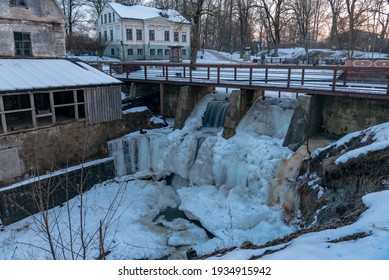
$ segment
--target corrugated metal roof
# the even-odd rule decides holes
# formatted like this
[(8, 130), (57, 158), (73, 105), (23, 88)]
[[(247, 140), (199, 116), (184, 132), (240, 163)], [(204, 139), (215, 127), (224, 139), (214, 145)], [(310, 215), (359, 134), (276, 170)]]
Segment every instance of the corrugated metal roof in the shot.
[(0, 93), (3, 92), (43, 90), (53, 88), (83, 87), (109, 85), (122, 83), (120, 81), (82, 62), (73, 62), (63, 59), (0, 59)]

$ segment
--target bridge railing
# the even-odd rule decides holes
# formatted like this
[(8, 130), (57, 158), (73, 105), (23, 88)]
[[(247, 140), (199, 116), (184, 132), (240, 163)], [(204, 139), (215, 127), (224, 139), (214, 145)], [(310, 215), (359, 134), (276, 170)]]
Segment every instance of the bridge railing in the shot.
[(122, 63), (110, 63), (110, 75), (127, 80), (137, 80), (150, 81), (164, 83), (206, 83), (218, 86), (241, 87), (244, 85), (251, 87), (256, 86), (280, 88), (288, 90), (292, 90), (305, 87), (313, 90), (323, 88), (327, 91), (338, 92), (345, 92), (347, 88), (357, 88), (375, 91), (382, 93), (389, 94), (389, 67), (364, 67), (342, 66), (335, 66), (281, 65), (236, 64), (199, 64), (193, 65), (182, 63), (133, 62), (126, 62)]

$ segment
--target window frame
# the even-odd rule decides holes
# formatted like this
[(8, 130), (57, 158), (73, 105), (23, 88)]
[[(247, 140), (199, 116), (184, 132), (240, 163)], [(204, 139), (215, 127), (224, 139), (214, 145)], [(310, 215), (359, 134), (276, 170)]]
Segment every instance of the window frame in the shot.
[(164, 41), (166, 42), (170, 42), (170, 31), (169, 30), (165, 30), (164, 33)]
[(126, 40), (131, 41), (133, 40), (133, 32), (132, 28), (127, 28), (126, 31)]
[(136, 29), (136, 40), (138, 41), (142, 41), (143, 39), (142, 29)]
[[(15, 54), (16, 57), (33, 57), (31, 33), (27, 32), (13, 32), (14, 36)], [(20, 39), (17, 38), (18, 34), (20, 37)], [(26, 50), (28, 50), (28, 54), (26, 54)], [(28, 38), (25, 38), (25, 36), (28, 36)], [(28, 44), (28, 47), (26, 47), (26, 44)], [(19, 55), (18, 53), (19, 50)]]
[(149, 41), (155, 41), (155, 30), (149, 30)]

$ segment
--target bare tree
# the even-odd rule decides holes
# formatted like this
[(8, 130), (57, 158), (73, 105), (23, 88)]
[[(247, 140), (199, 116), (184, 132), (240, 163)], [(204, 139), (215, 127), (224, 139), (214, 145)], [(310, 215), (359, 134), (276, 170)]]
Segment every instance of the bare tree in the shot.
[(379, 26), (375, 27), (377, 29), (378, 37), (378, 47), (380, 52), (382, 52), (382, 50), (387, 33), (389, 24), (389, 0), (377, 0), (379, 1), (375, 1), (372, 10), (375, 16), (376, 22), (377, 23), (373, 25), (377, 25)]
[(316, 4), (317, 0), (294, 0), (289, 3), (290, 7), (293, 12), (294, 18), (296, 20), (303, 47), (304, 47), (307, 61), (309, 60), (309, 49), (313, 33), (313, 22), (316, 11), (315, 12)]
[(281, 32), (283, 27), (283, 23), (282, 18), (286, 11), (285, 0), (259, 0), (258, 5), (260, 9), (260, 13), (262, 17), (262, 22), (267, 32), (267, 37), (269, 41), (273, 44), (274, 52), (273, 56), (278, 56), (278, 50), (280, 46), (281, 40)]
[(327, 0), (329, 4), (331, 12), (331, 24), (329, 40), (330, 38), (330, 45), (332, 48), (335, 47), (339, 47), (338, 36), (338, 23), (342, 12), (345, 7), (344, 6), (344, 0)]
[(87, 0), (87, 4), (91, 6), (93, 11), (95, 15), (95, 19), (101, 13), (105, 5), (108, 1), (109, 0)]
[(348, 57), (350, 58), (354, 57), (354, 53), (356, 49), (357, 45), (357, 38), (358, 28), (361, 28), (366, 21), (368, 16), (366, 12), (369, 10), (371, 0), (345, 0), (346, 7), (347, 21), (347, 28), (348, 26), (347, 35), (347, 41), (346, 48)]
[(242, 48), (246, 46), (251, 44), (252, 40), (252, 23), (251, 21), (252, 17), (251, 10), (256, 6), (254, 2), (254, 0), (237, 0), (236, 2), (236, 6), (238, 18), (239, 28), (239, 42), (240, 48)]
[(60, 0), (60, 5), (61, 7), (66, 20), (66, 35), (71, 35), (73, 32), (76, 25), (87, 21), (87, 13), (85, 9), (85, 7), (87, 4), (87, 0)]
[[(112, 239), (109, 240), (108, 233), (111, 232), (111, 237), (115, 236), (116, 230), (113, 226), (122, 215), (126, 209), (119, 213), (119, 209), (123, 202), (125, 193), (123, 188), (119, 187), (112, 199), (106, 207), (106, 211), (99, 220), (99, 225), (91, 225), (90, 215), (88, 213), (88, 202), (85, 193), (87, 190), (87, 182), (92, 175), (84, 166), (85, 161), (92, 142), (94, 141), (93, 135), (86, 131), (86, 137), (82, 143), (73, 143), (75, 147), (64, 147), (65, 151), (72, 152), (79, 151), (78, 155), (82, 163), (76, 176), (65, 172), (60, 175), (37, 180), (32, 186), (31, 200), (34, 207), (21, 205), (10, 197), (6, 198), (16, 205), (33, 219), (34, 225), (31, 230), (46, 243), (44, 246), (33, 244), (25, 244), (30, 246), (48, 252), (53, 260), (64, 259), (104, 259), (112, 248)], [(34, 144), (34, 174), (41, 174), (40, 162), (39, 164), (41, 151)], [(55, 204), (59, 197), (64, 194), (65, 202), (58, 207)], [(64, 157), (69, 165), (69, 158), (72, 154), (65, 153)], [(53, 157), (48, 157), (52, 164), (52, 172), (55, 168)], [(40, 141), (41, 137), (35, 137), (36, 142)], [(99, 248), (98, 253), (95, 248)]]
[(192, 24), (192, 30), (190, 40), (191, 44), (190, 64), (195, 65), (197, 61), (197, 53), (201, 48), (201, 18), (203, 14), (203, 7), (205, 0), (191, 0), (186, 2), (185, 3), (190, 6), (189, 7), (185, 9), (187, 13), (186, 17), (187, 16), (190, 15), (190, 17)]

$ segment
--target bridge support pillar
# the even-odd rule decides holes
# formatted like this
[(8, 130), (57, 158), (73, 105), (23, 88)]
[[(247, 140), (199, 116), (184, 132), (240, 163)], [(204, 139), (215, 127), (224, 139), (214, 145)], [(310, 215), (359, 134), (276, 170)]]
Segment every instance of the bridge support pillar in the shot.
[(248, 110), (247, 91), (237, 90), (231, 93), (230, 102), (227, 112), (224, 124), (223, 137), (226, 139), (228, 139), (235, 135), (237, 126), (241, 120)]
[(296, 98), (297, 106), (294, 112), (289, 126), (288, 131), (285, 137), (283, 145), (288, 147), (292, 150), (295, 151), (310, 137), (320, 132), (322, 120), (323, 104), (322, 98), (317, 95), (307, 96), (309, 95), (301, 95)]
[(184, 86), (180, 88), (180, 92), (178, 100), (177, 105), (175, 116), (174, 129), (182, 129), (184, 126), (186, 120), (189, 116), (194, 108), (196, 106), (200, 99), (212, 92), (215, 89), (212, 87), (196, 87)]
[(164, 85), (162, 84), (160, 84), (160, 115), (164, 115), (165, 112), (164, 107), (164, 93), (165, 95), (164, 89)]

